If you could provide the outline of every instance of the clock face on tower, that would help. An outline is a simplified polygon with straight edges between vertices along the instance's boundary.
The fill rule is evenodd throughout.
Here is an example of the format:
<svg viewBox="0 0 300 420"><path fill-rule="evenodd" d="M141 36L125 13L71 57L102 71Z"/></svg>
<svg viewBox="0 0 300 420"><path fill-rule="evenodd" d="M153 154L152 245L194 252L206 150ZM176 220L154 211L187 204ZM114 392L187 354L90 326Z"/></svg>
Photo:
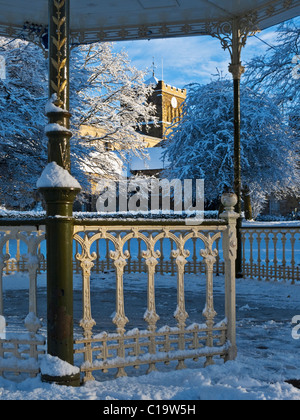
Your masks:
<svg viewBox="0 0 300 420"><path fill-rule="evenodd" d="M178 103L176 98L174 96L171 100L171 105L173 108L177 108Z"/></svg>

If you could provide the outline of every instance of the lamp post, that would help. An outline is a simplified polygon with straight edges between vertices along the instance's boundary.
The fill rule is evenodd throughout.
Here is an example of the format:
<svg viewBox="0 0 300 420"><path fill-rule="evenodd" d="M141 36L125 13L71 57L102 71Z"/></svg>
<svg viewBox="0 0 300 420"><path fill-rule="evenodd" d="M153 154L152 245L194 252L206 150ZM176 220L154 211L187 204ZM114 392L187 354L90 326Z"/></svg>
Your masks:
<svg viewBox="0 0 300 420"><path fill-rule="evenodd" d="M66 187L49 187L39 189L45 198L47 210L46 230L47 242L47 346L48 354L55 356L71 365L74 365L73 348L73 219L72 215L74 199L81 189ZM65 170L70 171L70 140L71 136L70 127L69 98L69 29L70 7L70 0L49 0L49 96L52 101L47 113L49 121L46 131L48 139L48 163L55 162ZM60 377L44 375L43 380L60 384L78 386L80 382L80 375L77 373Z"/></svg>

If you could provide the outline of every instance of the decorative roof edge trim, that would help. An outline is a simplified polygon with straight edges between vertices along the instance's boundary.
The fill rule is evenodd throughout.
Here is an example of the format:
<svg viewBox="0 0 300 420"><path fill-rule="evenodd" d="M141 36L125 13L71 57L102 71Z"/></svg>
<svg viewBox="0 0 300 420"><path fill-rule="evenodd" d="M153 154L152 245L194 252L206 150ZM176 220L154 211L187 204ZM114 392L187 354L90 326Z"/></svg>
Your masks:
<svg viewBox="0 0 300 420"><path fill-rule="evenodd" d="M107 42L122 41L165 38L189 36L211 35L211 28L218 27L226 22L231 23L232 19L214 21L205 20L199 21L189 21L178 23L174 23L170 22L151 25L124 26L107 28L100 28L97 30L71 30L71 45L87 44L98 42ZM259 29L264 29L277 24L287 19L278 19L279 16L287 14L294 18L298 14L288 13L298 8L300 13L300 0L277 0L271 1L268 5L258 9L251 10L244 14L236 17L240 19L254 13L257 13L257 24ZM15 26L7 26L0 23L0 36L11 38L21 38L39 44L41 43L40 34L28 31L25 27L25 22L23 28Z"/></svg>

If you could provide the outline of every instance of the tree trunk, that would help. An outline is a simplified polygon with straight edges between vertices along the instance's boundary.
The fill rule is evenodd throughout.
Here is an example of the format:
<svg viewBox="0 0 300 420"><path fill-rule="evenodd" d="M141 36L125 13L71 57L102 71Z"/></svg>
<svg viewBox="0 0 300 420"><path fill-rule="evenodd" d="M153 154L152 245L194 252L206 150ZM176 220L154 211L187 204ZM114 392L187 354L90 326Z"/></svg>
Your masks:
<svg viewBox="0 0 300 420"><path fill-rule="evenodd" d="M242 191L243 199L244 203L244 207L245 219L247 220L251 220L253 219L252 210L251 199L250 192L248 186L245 186Z"/></svg>

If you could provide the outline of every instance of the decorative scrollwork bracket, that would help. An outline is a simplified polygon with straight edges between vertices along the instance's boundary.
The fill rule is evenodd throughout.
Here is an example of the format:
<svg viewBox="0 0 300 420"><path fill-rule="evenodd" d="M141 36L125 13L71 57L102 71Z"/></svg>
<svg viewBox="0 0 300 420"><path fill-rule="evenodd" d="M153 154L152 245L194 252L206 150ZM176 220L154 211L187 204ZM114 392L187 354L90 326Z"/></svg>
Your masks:
<svg viewBox="0 0 300 420"><path fill-rule="evenodd" d="M229 72L232 73L234 79L240 79L245 70L241 63L241 53L247 42L248 37L258 32L259 32L258 23L258 16L256 12L254 12L241 17L232 19L231 21L224 21L217 24L215 23L208 23L206 29L209 34L220 41L223 49L229 51L231 58L231 62L229 66Z"/></svg>

